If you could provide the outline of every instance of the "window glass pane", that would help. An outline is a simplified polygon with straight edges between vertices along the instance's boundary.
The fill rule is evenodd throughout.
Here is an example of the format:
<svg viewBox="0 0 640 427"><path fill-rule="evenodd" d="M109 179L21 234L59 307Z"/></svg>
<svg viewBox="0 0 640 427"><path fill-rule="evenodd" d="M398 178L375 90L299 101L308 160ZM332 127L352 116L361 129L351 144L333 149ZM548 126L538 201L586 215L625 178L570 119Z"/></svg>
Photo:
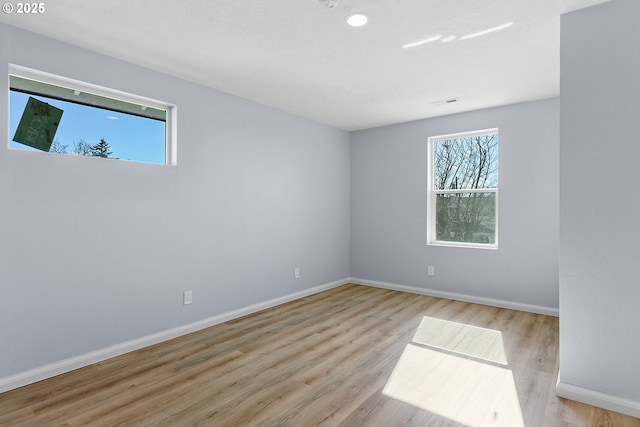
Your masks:
<svg viewBox="0 0 640 427"><path fill-rule="evenodd" d="M66 154L104 157L163 164L167 163L166 111L159 109L35 81L12 75L10 91L10 148L29 150L41 150ZM31 99L31 105L49 105L51 111L62 112L57 128L51 127L47 131L48 143L33 144L25 140L24 135L35 131L22 128L24 124L34 123L31 115L35 110L26 108Z"/></svg>
<svg viewBox="0 0 640 427"><path fill-rule="evenodd" d="M498 133L489 134L468 136L441 140L436 140L433 145L433 156L434 160L433 171L433 190L498 188Z"/></svg>
<svg viewBox="0 0 640 427"><path fill-rule="evenodd" d="M496 212L496 194L492 192L482 193L449 193L436 195L436 240L441 241L486 244L495 244Z"/></svg>

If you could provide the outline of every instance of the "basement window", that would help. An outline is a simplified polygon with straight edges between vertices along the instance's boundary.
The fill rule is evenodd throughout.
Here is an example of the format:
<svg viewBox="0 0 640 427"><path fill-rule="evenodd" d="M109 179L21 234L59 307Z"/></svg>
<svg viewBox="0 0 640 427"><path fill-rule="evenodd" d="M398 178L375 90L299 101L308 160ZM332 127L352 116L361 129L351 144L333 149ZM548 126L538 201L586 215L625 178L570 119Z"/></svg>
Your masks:
<svg viewBox="0 0 640 427"><path fill-rule="evenodd" d="M498 245L498 129L487 130L431 137L428 140L428 164L431 170L428 174L428 229L427 243L431 245L471 247L497 249Z"/></svg>
<svg viewBox="0 0 640 427"><path fill-rule="evenodd" d="M175 106L149 99L17 66L11 65L9 69L9 148L13 149L133 161L160 164L176 165L175 139L172 132L175 127Z"/></svg>

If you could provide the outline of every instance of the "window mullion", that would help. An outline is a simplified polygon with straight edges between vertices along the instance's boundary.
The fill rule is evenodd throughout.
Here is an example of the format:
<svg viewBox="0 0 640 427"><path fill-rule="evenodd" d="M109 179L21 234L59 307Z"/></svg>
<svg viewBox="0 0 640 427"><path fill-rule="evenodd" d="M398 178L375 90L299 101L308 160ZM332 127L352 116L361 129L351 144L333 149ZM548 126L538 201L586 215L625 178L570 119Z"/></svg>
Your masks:
<svg viewBox="0 0 640 427"><path fill-rule="evenodd" d="M484 188L482 189L473 189L451 190L433 190L434 193L439 194L457 194L480 193L497 193L499 189L495 188Z"/></svg>

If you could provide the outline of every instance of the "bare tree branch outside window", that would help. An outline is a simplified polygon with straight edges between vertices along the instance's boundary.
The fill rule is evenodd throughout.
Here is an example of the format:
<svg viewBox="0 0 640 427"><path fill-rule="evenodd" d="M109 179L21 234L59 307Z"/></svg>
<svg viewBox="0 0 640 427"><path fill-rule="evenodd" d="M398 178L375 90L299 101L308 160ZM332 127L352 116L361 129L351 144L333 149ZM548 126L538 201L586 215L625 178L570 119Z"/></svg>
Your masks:
<svg viewBox="0 0 640 427"><path fill-rule="evenodd" d="M435 224L437 241L460 242L483 244L495 244L496 228L496 199L498 184L498 132L433 140L433 191L435 195Z"/></svg>

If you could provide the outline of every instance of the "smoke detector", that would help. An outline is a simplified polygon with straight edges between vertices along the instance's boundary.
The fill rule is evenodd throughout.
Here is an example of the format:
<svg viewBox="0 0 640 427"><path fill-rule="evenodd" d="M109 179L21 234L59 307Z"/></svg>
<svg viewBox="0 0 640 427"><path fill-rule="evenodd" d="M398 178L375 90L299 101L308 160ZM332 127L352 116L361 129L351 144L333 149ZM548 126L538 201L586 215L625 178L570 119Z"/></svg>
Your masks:
<svg viewBox="0 0 640 427"><path fill-rule="evenodd" d="M328 8L334 8L337 6L338 2L338 0L318 0L322 3Z"/></svg>

